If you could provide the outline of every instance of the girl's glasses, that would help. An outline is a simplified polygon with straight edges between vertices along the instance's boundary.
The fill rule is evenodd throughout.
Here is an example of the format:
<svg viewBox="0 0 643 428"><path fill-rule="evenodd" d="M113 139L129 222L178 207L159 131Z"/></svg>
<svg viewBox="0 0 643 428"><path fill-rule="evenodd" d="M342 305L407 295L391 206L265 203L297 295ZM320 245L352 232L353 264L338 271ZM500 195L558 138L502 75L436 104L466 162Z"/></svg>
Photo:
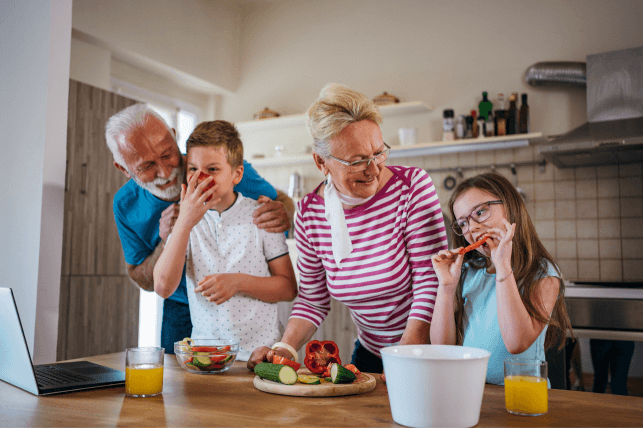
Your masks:
<svg viewBox="0 0 643 428"><path fill-rule="evenodd" d="M353 173L360 172L365 170L369 167L371 162L375 162L375 165L379 165L387 159L390 152L390 147L384 142L386 149L369 159L365 159L353 162L349 162L329 155L329 157L349 167L350 172Z"/></svg>
<svg viewBox="0 0 643 428"><path fill-rule="evenodd" d="M470 218L474 220L478 223L481 223L489 219L491 214L490 205L497 204L502 204L502 200L498 200L494 201L489 201L476 206L472 212L466 218L462 218L455 221L451 226L451 228L455 234L461 236L468 232L469 228L469 220Z"/></svg>

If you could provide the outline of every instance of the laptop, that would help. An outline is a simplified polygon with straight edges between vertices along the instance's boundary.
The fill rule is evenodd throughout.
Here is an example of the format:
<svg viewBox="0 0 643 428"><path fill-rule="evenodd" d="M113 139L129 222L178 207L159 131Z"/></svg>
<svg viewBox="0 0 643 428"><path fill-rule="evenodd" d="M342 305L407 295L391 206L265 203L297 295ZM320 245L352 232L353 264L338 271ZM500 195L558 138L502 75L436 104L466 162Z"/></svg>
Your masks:
<svg viewBox="0 0 643 428"><path fill-rule="evenodd" d="M86 361L38 365L34 366L32 362L12 290L13 289L0 287L0 380L8 383L36 395L47 395L82 390L125 385L125 374L121 371L116 370Z"/></svg>

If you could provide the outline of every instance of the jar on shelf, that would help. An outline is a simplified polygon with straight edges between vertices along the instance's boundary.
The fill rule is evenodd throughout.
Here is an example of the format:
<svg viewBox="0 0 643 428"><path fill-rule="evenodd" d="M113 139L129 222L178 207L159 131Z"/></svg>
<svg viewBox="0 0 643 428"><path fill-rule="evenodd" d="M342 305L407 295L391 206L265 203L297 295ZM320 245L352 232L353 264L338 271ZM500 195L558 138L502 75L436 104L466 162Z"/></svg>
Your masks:
<svg viewBox="0 0 643 428"><path fill-rule="evenodd" d="M389 94L385 91L384 93L380 95L375 97L373 100L374 103L379 106L389 105L391 104L400 103L400 100L396 96Z"/></svg>
<svg viewBox="0 0 643 428"><path fill-rule="evenodd" d="M256 120L266 119L271 118L279 117L280 115L278 112L271 110L267 107L261 111L254 114L253 118Z"/></svg>

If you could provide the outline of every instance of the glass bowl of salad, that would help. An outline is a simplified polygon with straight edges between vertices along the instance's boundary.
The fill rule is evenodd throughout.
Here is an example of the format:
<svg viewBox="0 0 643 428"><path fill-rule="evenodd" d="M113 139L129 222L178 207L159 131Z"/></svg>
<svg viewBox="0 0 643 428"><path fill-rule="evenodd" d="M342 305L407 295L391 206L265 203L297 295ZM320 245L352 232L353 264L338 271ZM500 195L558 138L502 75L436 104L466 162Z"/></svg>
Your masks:
<svg viewBox="0 0 643 428"><path fill-rule="evenodd" d="M223 339L196 339L187 338L174 344L174 350L177 360L182 367L190 373L203 374L214 374L226 371L232 364L236 358L239 348L239 343L231 340Z"/></svg>

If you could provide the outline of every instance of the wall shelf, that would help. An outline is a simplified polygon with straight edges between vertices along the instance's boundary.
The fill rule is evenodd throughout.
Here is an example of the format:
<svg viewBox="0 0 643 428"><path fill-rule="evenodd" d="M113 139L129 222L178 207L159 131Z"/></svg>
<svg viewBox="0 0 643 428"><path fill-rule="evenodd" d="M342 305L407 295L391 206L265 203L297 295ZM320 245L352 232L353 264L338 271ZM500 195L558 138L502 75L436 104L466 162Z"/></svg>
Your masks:
<svg viewBox="0 0 643 428"><path fill-rule="evenodd" d="M537 140L542 138L542 133L530 133L528 134L523 134L475 139L467 139L444 142L445 141L422 143L410 146L395 146L391 148L390 158L411 157L444 154L457 152L478 151L504 149L529 146L531 140ZM312 154L305 154L305 155L273 157L269 158L250 159L251 165L259 167L289 166L294 165L313 164Z"/></svg>
<svg viewBox="0 0 643 428"><path fill-rule="evenodd" d="M240 132L253 132L287 127L300 126L305 126L306 118L305 114L282 116L270 119L256 120L236 123L235 125ZM384 118L389 117L422 113L429 113L433 108L421 102L408 102L406 103L401 103L384 106L379 107L381 113Z"/></svg>

